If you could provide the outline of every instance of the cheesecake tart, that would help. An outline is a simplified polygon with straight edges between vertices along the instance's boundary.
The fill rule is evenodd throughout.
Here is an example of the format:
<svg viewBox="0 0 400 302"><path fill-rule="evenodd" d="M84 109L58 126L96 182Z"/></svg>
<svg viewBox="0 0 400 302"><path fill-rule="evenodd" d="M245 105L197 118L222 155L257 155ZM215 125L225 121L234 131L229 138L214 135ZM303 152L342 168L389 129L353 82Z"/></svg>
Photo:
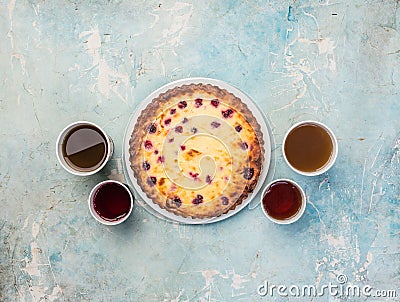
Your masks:
<svg viewBox="0 0 400 302"><path fill-rule="evenodd" d="M152 100L140 114L131 134L129 142L129 161L133 174L142 190L153 203L173 214L188 218L214 218L233 210L254 191L260 176L264 159L264 143L260 125L245 103L233 94L215 85L198 83L178 86L168 90Z"/></svg>

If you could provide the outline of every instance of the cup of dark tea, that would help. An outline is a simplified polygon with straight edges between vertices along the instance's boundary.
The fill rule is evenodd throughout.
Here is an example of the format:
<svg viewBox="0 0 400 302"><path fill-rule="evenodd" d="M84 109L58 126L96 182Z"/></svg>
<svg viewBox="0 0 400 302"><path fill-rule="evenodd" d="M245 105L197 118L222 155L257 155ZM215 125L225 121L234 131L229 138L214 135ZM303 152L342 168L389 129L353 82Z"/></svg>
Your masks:
<svg viewBox="0 0 400 302"><path fill-rule="evenodd" d="M286 179L277 179L268 184L263 191L262 196L262 209L267 218L278 224L291 224L298 220L304 213L306 206L306 200L304 192L298 184L292 180Z"/></svg>
<svg viewBox="0 0 400 302"><path fill-rule="evenodd" d="M82 176L86 176L94 174L101 170L106 164L113 154L113 143L110 137L96 124L86 121L77 121L65 127L59 135L56 144L56 152L58 160L63 168L67 171L75 175Z"/></svg>
<svg viewBox="0 0 400 302"><path fill-rule="evenodd" d="M283 155L286 162L293 171L306 176L314 176L324 173L332 167L337 157L338 151L338 144L334 133L325 125L316 121L302 121L292 126L285 135L283 142Z"/></svg>
<svg viewBox="0 0 400 302"><path fill-rule="evenodd" d="M113 180L106 180L96 185L91 191L88 201L89 209L92 216L99 222L105 225L116 225L125 221L130 215L132 211L134 198L129 188L123 183Z"/></svg>

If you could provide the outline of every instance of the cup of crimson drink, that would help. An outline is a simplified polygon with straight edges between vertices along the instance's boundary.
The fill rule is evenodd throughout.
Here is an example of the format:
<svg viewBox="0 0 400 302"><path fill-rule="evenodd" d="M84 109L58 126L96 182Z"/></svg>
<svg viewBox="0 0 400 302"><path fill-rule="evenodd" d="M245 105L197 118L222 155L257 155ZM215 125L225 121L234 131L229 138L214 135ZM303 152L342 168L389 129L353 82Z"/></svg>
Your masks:
<svg viewBox="0 0 400 302"><path fill-rule="evenodd" d="M306 206L306 200L304 192L300 186L294 181L287 179L277 179L268 184L263 191L262 196L262 209L265 215L272 221L278 224L291 224L298 220L304 213Z"/></svg>
<svg viewBox="0 0 400 302"><path fill-rule="evenodd" d="M88 202L91 215L99 222L106 225L116 225L121 223L129 217L132 211L134 198L128 187L123 183L113 180L108 180L98 183L92 190L89 196Z"/></svg>

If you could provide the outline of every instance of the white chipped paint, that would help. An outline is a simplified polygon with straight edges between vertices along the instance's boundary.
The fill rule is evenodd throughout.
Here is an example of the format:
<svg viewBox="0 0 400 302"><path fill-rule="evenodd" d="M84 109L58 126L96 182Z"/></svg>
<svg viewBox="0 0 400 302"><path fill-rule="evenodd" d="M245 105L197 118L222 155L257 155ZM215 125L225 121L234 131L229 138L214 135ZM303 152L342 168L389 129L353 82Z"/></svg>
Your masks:
<svg viewBox="0 0 400 302"><path fill-rule="evenodd" d="M30 220L31 215L28 215L28 217L26 217L24 221L23 230L27 228L29 223L29 218Z"/></svg>
<svg viewBox="0 0 400 302"><path fill-rule="evenodd" d="M21 268L26 272L31 276L35 276L40 277L41 273L39 269L39 257L40 249L35 241L32 241L30 245L31 251L31 255L32 257L30 261L28 258L25 258L26 265L25 268Z"/></svg>
<svg viewBox="0 0 400 302"><path fill-rule="evenodd" d="M96 85L99 92L108 98L110 96L110 92L113 92L118 98L127 103L127 96L123 97L119 91L120 84L124 84L125 88L129 85L129 75L125 72L119 72L110 67L105 59L101 55L100 50L102 46L101 41L101 37L97 26L88 31L84 31L79 34L79 39L86 38L85 45L85 49L88 54L92 56L92 66L86 70L88 71L94 68L98 68L97 83Z"/></svg>
<svg viewBox="0 0 400 302"><path fill-rule="evenodd" d="M8 3L8 8L9 18L10 22L12 22L13 16L13 14L15 7L16 0L10 0L9 5Z"/></svg>
<svg viewBox="0 0 400 302"><path fill-rule="evenodd" d="M47 301L57 301L62 293L61 287L57 283L51 266L50 259L48 263L42 264L39 263L42 251L38 244L37 245L36 239L39 233L42 222L35 222L35 220L32 224L31 232L33 240L30 244L31 255L31 259L25 256L25 267L20 269L30 275L40 278L32 280L37 280L37 285L29 284L29 292L31 296L33 301L43 301L44 298ZM41 273L39 268L42 266L49 266L52 273L55 285L49 294L49 287L39 286L44 283L42 279L44 277ZM18 289L17 290L21 301L25 301L25 297L23 293ZM24 224L24 228L26 228L29 221L29 215L25 220Z"/></svg>
<svg viewBox="0 0 400 302"><path fill-rule="evenodd" d="M220 274L220 272L216 270L204 270L200 271L202 275L205 279L205 287L209 287L212 284L214 277L215 276Z"/></svg>
<svg viewBox="0 0 400 302"><path fill-rule="evenodd" d="M342 247L342 248L346 247L346 243L345 242L344 236L340 235L339 237L334 237L333 235L329 234L327 234L326 237L328 244L333 247L338 248Z"/></svg>
<svg viewBox="0 0 400 302"><path fill-rule="evenodd" d="M40 223L34 222L33 221L32 228L32 237L36 239L37 236L40 230Z"/></svg>
<svg viewBox="0 0 400 302"><path fill-rule="evenodd" d="M9 31L7 35L10 39L12 53L14 51L14 47L15 47L14 43L13 28L13 14L15 7L16 0L10 0L7 7L8 9L8 13L9 17L10 27Z"/></svg>
<svg viewBox="0 0 400 302"><path fill-rule="evenodd" d="M29 289L31 295L33 299L33 301L41 301L41 300L46 298L46 294L45 291L49 288L45 287L35 286L30 286Z"/></svg>
<svg viewBox="0 0 400 302"><path fill-rule="evenodd" d="M243 283L249 282L249 279L238 274L234 273L232 277L232 282L231 287L234 289L238 290L243 288Z"/></svg>
<svg viewBox="0 0 400 302"><path fill-rule="evenodd" d="M323 272L321 270L320 272L319 270L318 275L315 282L315 287L318 288L323 276Z"/></svg>
<svg viewBox="0 0 400 302"><path fill-rule="evenodd" d="M361 256L359 246L358 240L358 236L356 236L356 240L355 253L355 259L356 263L360 263L360 258Z"/></svg>
<svg viewBox="0 0 400 302"><path fill-rule="evenodd" d="M287 72L287 76L293 77L292 86L297 92L295 99L284 106L273 111L274 112L286 109L294 106L298 100L303 98L306 94L308 90L308 86L305 80L305 77L309 78L313 85L320 91L320 88L318 84L312 76L314 72L321 68L318 63L318 56L325 56L325 59L322 68L328 68L331 72L336 72L336 63L334 50L335 48L335 42L330 38L322 38L317 20L314 15L304 12L303 13L307 16L311 17L314 21L317 27L318 35L316 39L312 40L301 37L300 25L297 23L291 23L286 32L286 36L287 40L284 49L284 61L285 59L284 67ZM311 57L298 58L295 62L295 53L292 51L293 47L296 43L305 44L312 44L318 46L318 54L310 61ZM288 40L288 39L294 32L295 38ZM288 92L288 88L281 90L281 93Z"/></svg>
<svg viewBox="0 0 400 302"><path fill-rule="evenodd" d="M53 289L51 294L48 295L47 298L49 301L53 301L57 300L62 293L62 291L60 287L58 286L60 285L56 285Z"/></svg>
<svg viewBox="0 0 400 302"><path fill-rule="evenodd" d="M169 15L173 15L175 18L170 18L171 22L168 27L164 28L161 33L163 39L161 43L155 47L160 49L164 48L168 46L173 48L182 44L182 36L188 29L188 25L194 9L192 4L183 2L177 2L170 8L165 8L164 11ZM153 22L153 27L159 19L156 17L154 24ZM174 50L172 54L177 55Z"/></svg>
<svg viewBox="0 0 400 302"><path fill-rule="evenodd" d="M13 59L17 59L20 63L21 68L22 72L22 75L25 75L26 73L26 63L25 58L22 54L18 53L12 52L11 57L11 64L13 69Z"/></svg>
<svg viewBox="0 0 400 302"><path fill-rule="evenodd" d="M183 290L180 290L177 297L170 300L170 302L181 302L181 301L183 302L181 299L183 292Z"/></svg>
<svg viewBox="0 0 400 302"><path fill-rule="evenodd" d="M150 13L148 14L154 17L154 19L153 23L149 26L150 29L154 28L154 26L158 23L160 19L159 15L152 13ZM137 36L136 34L135 36Z"/></svg>
<svg viewBox="0 0 400 302"><path fill-rule="evenodd" d="M321 189L321 188L324 184L328 182L329 178L327 177L325 177L320 183L318 188L319 188L320 191ZM329 184L328 186L328 190L330 190Z"/></svg>
<svg viewBox="0 0 400 302"><path fill-rule="evenodd" d="M45 293L50 289L48 287L32 286L30 286L29 289L31 295L33 299L33 301L41 301L45 300L47 301L51 301L51 302L56 300L59 299L59 294L63 293L62 292L60 287L59 289L59 286L55 286L50 294Z"/></svg>
<svg viewBox="0 0 400 302"><path fill-rule="evenodd" d="M81 69L80 64L79 66L76 62L74 65L74 66L68 68L68 71L71 72L71 71L80 70ZM71 88L71 85L70 86Z"/></svg>
<svg viewBox="0 0 400 302"><path fill-rule="evenodd" d="M335 42L329 38L325 38L318 41L318 45L319 55L326 54L327 66L332 72L336 72L336 63L334 51L335 47Z"/></svg>
<svg viewBox="0 0 400 302"><path fill-rule="evenodd" d="M94 29L93 27L90 31L84 31L79 34L79 39L82 39L83 37L87 37L87 39L85 43L87 52L93 55L93 65L97 65L99 63L100 55L99 50L101 46L101 39L97 25Z"/></svg>
<svg viewBox="0 0 400 302"><path fill-rule="evenodd" d="M37 241L32 241L30 244L32 258L31 259L25 258L26 266L22 269L25 271L31 276L36 276L40 277L41 275L39 268L39 255L40 251L41 251L36 242ZM34 222L33 221L32 226L31 232L33 237L35 240L40 230L40 223Z"/></svg>
<svg viewBox="0 0 400 302"><path fill-rule="evenodd" d="M359 268L359 272L363 272L367 270L368 266L372 263L373 257L373 255L369 250L366 256L366 259L364 263L360 269Z"/></svg>
<svg viewBox="0 0 400 302"><path fill-rule="evenodd" d="M13 60L14 59L15 59L19 60L21 67L22 71L22 75L26 75L26 67L25 58L22 54L18 53L15 52L14 34L13 31L13 17L16 1L17 0L10 0L7 7L8 8L8 12L10 25L9 30L7 34L7 36L10 40L11 48L11 64L12 70L14 69Z"/></svg>
<svg viewBox="0 0 400 302"><path fill-rule="evenodd" d="M325 55L326 61L323 67L329 69L333 72L337 71L336 70L336 64L335 53L334 51L336 47L335 42L331 38L327 37L328 38L320 38L316 40L312 40L303 38L298 38L297 41L304 44L313 44L317 46L318 48L318 56ZM309 68L308 71L312 71ZM302 70L308 70L306 69L302 68L304 69ZM312 70L313 72L316 70Z"/></svg>
<svg viewBox="0 0 400 302"><path fill-rule="evenodd" d="M244 288L243 284L250 281L253 275L250 271L247 275L240 275L234 272L236 270L228 270L223 274L217 270L209 269L211 270L205 270L199 271L205 279L205 284L203 288L207 290L204 295L199 301L208 301L212 298L211 295L213 291L214 281L216 277L223 279L232 280L230 285L232 289L231 297L236 297L241 296L246 294L246 292L240 291Z"/></svg>
<svg viewBox="0 0 400 302"><path fill-rule="evenodd" d="M180 43L181 41L181 35L183 32L188 23L193 10L193 7L188 3L178 2L174 4L174 6L170 9L167 10L171 12L171 14L178 13L183 9L190 7L190 11L186 14L183 14L174 18L169 28L163 30L162 34L163 38L167 38L171 36L176 35L176 40L172 42L176 45Z"/></svg>

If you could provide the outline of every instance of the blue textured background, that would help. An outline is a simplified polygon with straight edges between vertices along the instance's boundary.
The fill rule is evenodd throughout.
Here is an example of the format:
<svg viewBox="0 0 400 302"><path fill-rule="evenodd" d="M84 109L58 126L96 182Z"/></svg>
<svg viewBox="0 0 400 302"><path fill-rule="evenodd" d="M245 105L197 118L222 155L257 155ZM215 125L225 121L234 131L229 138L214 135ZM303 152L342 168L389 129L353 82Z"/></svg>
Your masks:
<svg viewBox="0 0 400 302"><path fill-rule="evenodd" d="M350 284L369 285L377 289L397 289L400 297L400 101L400 3L394 0L316 1L216 1L40 1L0 0L0 141L0 301L310 301L311 298L260 297L256 289L265 279L274 284L321 285L336 281L338 274L346 274ZM292 178L305 188L308 202L306 212L300 221L290 226L278 226L266 220L260 208L248 209L223 222L205 226L188 226L169 223L156 218L137 206L129 220L120 226L106 227L99 224L90 216L86 200L91 188L99 181L109 178L123 180L121 156L124 130L136 105L155 89L174 80L194 76L217 78L233 84L251 96L262 108L270 121L277 148L275 177ZM93 177L81 178L70 175L61 168L56 160L54 147L58 133L67 123L82 119L92 121L102 126L114 140L116 149L112 160L102 172ZM284 134L293 123L307 119L323 121L336 133L339 143L339 155L335 166L326 174L313 178L297 175L286 166L281 154L281 143ZM324 301L341 301L345 298L324 296L313 300ZM368 301L386 301L391 299L372 298ZM350 301L363 301L361 297Z"/></svg>

